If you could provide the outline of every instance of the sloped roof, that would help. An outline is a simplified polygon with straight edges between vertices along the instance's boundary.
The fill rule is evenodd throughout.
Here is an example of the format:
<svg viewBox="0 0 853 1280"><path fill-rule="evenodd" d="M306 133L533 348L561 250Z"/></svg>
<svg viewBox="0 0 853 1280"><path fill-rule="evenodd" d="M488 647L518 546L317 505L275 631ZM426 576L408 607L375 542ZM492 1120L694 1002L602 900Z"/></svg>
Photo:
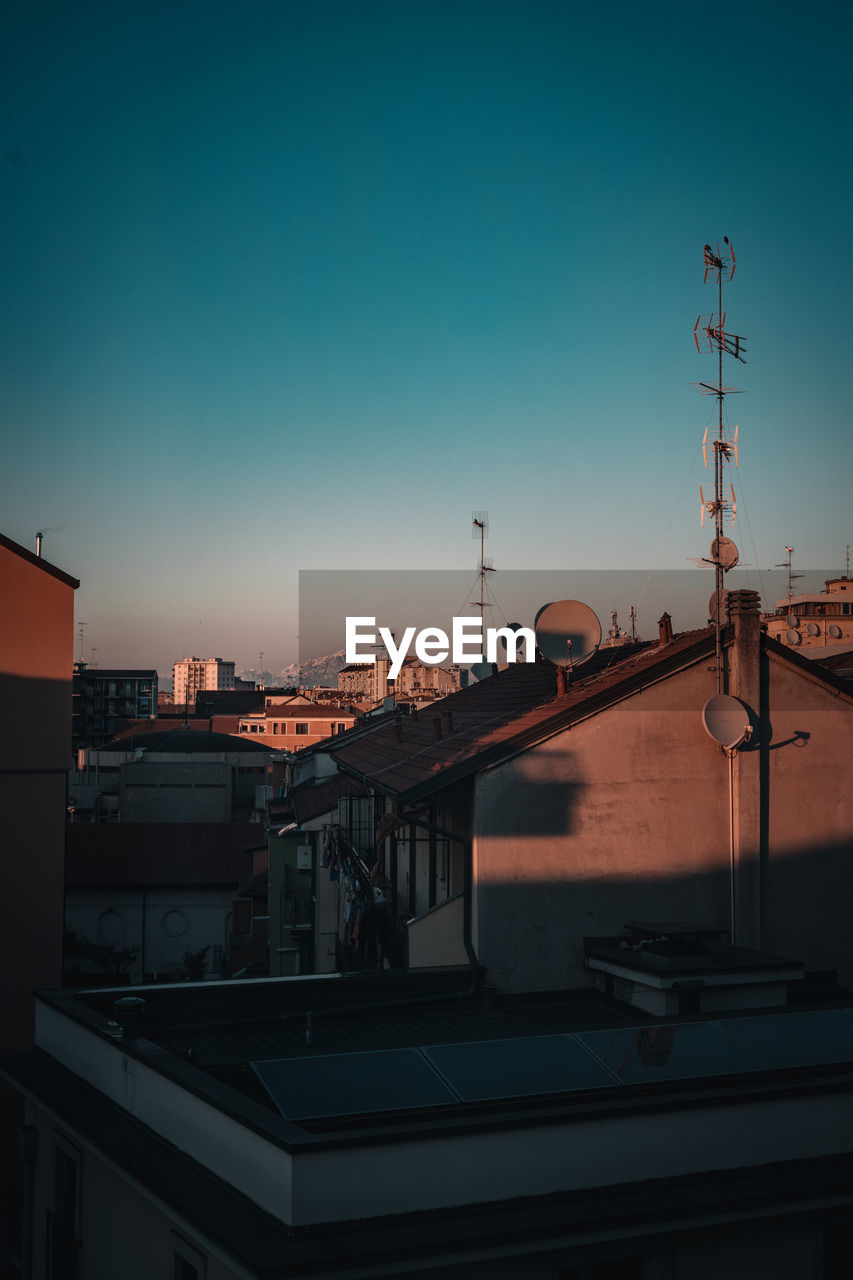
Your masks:
<svg viewBox="0 0 853 1280"><path fill-rule="evenodd" d="M252 823L129 823L91 824L81 823L68 825L66 849L66 883L68 887L102 885L122 886L235 885L246 872L244 850L264 840L264 826Z"/></svg>
<svg viewBox="0 0 853 1280"><path fill-rule="evenodd" d="M384 725L331 751L341 767L392 794L415 800L512 754L520 748L542 740L581 717L602 709L616 699L644 686L648 681L700 658L714 649L714 629L705 628L681 634L662 647L654 643L640 648L600 650L564 694L557 694L556 670L550 662L514 665L474 686L451 694L435 707L399 721L399 740L397 725ZM450 712L453 727L437 739L434 722Z"/></svg>
<svg viewBox="0 0 853 1280"><path fill-rule="evenodd" d="M34 566L45 572L74 589L78 588L80 584L79 580L68 574L43 558L35 554L6 536L0 533L0 545Z"/></svg>
<svg viewBox="0 0 853 1280"><path fill-rule="evenodd" d="M341 796L362 795L367 794L364 785L359 779L343 774L338 774L318 782L309 781L301 784L291 790L288 797L297 821L301 823L318 817L331 811L336 807Z"/></svg>
<svg viewBox="0 0 853 1280"><path fill-rule="evenodd" d="M267 745L243 738L237 739L230 734L196 730L192 728L184 728L182 722L167 730L140 733L132 731L98 747L98 752L129 752L139 749L152 753L178 754L187 753L216 753L269 752L274 749Z"/></svg>

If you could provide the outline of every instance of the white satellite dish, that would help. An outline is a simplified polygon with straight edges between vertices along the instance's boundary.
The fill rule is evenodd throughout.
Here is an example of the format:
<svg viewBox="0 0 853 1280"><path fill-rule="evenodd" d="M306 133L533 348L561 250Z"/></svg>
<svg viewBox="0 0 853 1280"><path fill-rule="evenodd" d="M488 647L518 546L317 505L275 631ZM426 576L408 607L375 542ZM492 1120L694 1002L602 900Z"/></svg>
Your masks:
<svg viewBox="0 0 853 1280"><path fill-rule="evenodd" d="M478 682L483 680L493 674L493 670L492 663L483 662L475 663L470 667L470 671Z"/></svg>
<svg viewBox="0 0 853 1280"><path fill-rule="evenodd" d="M792 612L788 612L786 619L787 627L794 629L799 626L799 620L797 615Z"/></svg>
<svg viewBox="0 0 853 1280"><path fill-rule="evenodd" d="M726 573L737 565L739 557L738 549L733 541L725 537L713 539L710 550L710 558L714 564L719 563Z"/></svg>
<svg viewBox="0 0 853 1280"><path fill-rule="evenodd" d="M830 636L834 639L840 639L842 636L842 629L836 624L830 624L829 628L828 628Z"/></svg>
<svg viewBox="0 0 853 1280"><path fill-rule="evenodd" d="M792 629L788 629L786 632L786 639L789 645L796 646L801 644L801 636L798 630Z"/></svg>
<svg viewBox="0 0 853 1280"><path fill-rule="evenodd" d="M809 622L807 625L807 630L810 636L816 636L820 635L820 628L818 624L814 622Z"/></svg>
<svg viewBox="0 0 853 1280"><path fill-rule="evenodd" d="M702 711L703 724L710 737L719 744L728 749L734 749L746 739L750 732L750 724L747 710L739 700L731 695L717 694L708 699Z"/></svg>
<svg viewBox="0 0 853 1280"><path fill-rule="evenodd" d="M553 602L548 602L539 608L535 616L534 621L534 630L538 625L540 617L544 613L546 609L550 608Z"/></svg>
<svg viewBox="0 0 853 1280"><path fill-rule="evenodd" d="M708 617L711 622L716 622L716 591L709 596L708 607ZM721 592L721 617L724 622L727 615L726 603L729 593L726 589Z"/></svg>
<svg viewBox="0 0 853 1280"><path fill-rule="evenodd" d="M537 614L535 631L538 648L548 660L559 666L575 666L593 656L601 642L601 625L594 611L588 606L579 601L566 600L550 603Z"/></svg>

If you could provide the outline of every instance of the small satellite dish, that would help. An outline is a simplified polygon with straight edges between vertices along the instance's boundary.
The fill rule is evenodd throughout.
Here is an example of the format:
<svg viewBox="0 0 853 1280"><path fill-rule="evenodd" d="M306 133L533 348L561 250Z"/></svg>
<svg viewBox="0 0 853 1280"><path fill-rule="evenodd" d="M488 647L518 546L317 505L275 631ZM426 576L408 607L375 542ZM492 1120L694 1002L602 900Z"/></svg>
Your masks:
<svg viewBox="0 0 853 1280"><path fill-rule="evenodd" d="M508 629L515 633L523 629L523 624L516 622L511 622L506 625ZM505 652L507 649L507 638L502 634L499 638L500 645Z"/></svg>
<svg viewBox="0 0 853 1280"><path fill-rule="evenodd" d="M710 558L715 565L719 562L725 573L737 565L739 557L738 550L733 541L725 537L714 538L710 550Z"/></svg>
<svg viewBox="0 0 853 1280"><path fill-rule="evenodd" d="M534 630L538 625L540 617L544 613L546 609L550 608L553 602L549 602L540 607L535 616L534 623Z"/></svg>
<svg viewBox="0 0 853 1280"><path fill-rule="evenodd" d="M716 622L716 591L710 595L708 606L708 617L711 622ZM721 592L721 616L724 621L727 615L726 606L727 598L729 593L726 589Z"/></svg>
<svg viewBox="0 0 853 1280"><path fill-rule="evenodd" d="M601 640L601 628L599 620L593 610L581 602L569 600L550 603L538 613L535 628L537 645L545 657L558 666L575 666L591 657L599 647Z"/></svg>
<svg viewBox="0 0 853 1280"><path fill-rule="evenodd" d="M742 703L735 697L718 693L707 700L702 713L703 724L710 737L725 748L733 749L740 745L750 733L750 726L748 712Z"/></svg>
<svg viewBox="0 0 853 1280"><path fill-rule="evenodd" d="M807 629L808 633L812 636L816 636L820 635L820 629L819 625L814 622L809 622L807 625Z"/></svg>
<svg viewBox="0 0 853 1280"><path fill-rule="evenodd" d="M493 668L491 663L483 662L472 664L470 671L478 682L483 680L493 674Z"/></svg>
<svg viewBox="0 0 853 1280"><path fill-rule="evenodd" d="M840 639L842 636L842 629L836 624L830 624L829 628L828 628L830 636L834 639Z"/></svg>
<svg viewBox="0 0 853 1280"><path fill-rule="evenodd" d="M789 628L797 628L799 625L799 619L797 615L792 612L788 612L786 619L786 623Z"/></svg>
<svg viewBox="0 0 853 1280"><path fill-rule="evenodd" d="M801 636L798 630L791 629L786 630L786 639L789 645L796 646L801 644Z"/></svg>

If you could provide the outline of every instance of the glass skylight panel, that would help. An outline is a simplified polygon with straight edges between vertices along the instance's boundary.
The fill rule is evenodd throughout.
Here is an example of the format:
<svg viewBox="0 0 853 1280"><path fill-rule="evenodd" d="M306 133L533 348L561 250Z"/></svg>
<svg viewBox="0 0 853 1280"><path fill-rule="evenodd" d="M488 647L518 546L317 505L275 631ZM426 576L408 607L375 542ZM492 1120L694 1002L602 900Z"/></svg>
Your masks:
<svg viewBox="0 0 853 1280"><path fill-rule="evenodd" d="M421 1051L438 1069L464 1102L592 1089L614 1085L615 1081L584 1049L571 1034L560 1034L423 1047Z"/></svg>
<svg viewBox="0 0 853 1280"><path fill-rule="evenodd" d="M746 1049L734 1043L711 1023L692 1023L688 1024L669 1024L578 1033L577 1038L623 1085L639 1084L684 1078L716 1076L760 1070L760 1065Z"/></svg>
<svg viewBox="0 0 853 1280"><path fill-rule="evenodd" d="M294 1121L375 1113L455 1103L457 1098L415 1049L390 1050L304 1057L252 1062L251 1066L282 1115Z"/></svg>
<svg viewBox="0 0 853 1280"><path fill-rule="evenodd" d="M777 1013L721 1020L720 1024L731 1037L753 1053L767 1068L783 1068L853 1061L853 1017L849 1011L840 1008L797 1012Z"/></svg>

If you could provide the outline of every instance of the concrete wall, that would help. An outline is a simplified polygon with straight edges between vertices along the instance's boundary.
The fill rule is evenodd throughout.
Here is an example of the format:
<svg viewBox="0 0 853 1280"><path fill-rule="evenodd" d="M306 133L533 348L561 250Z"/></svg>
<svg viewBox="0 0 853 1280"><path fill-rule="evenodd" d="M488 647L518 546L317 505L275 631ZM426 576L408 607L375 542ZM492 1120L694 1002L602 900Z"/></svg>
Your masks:
<svg viewBox="0 0 853 1280"><path fill-rule="evenodd" d="M66 926L93 943L116 942L120 947L137 949L137 957L130 972L134 981L141 981L143 973L170 974L180 967L185 952L196 953L207 945L206 972L216 974L217 947L220 955L228 945L233 888L177 888L147 889L76 889L68 891L66 899ZM98 971L92 963L84 961L80 966L81 982Z"/></svg>
<svg viewBox="0 0 853 1280"><path fill-rule="evenodd" d="M461 965L468 963L468 958L463 942L463 920L464 896L460 894L448 901L438 905L428 912L409 922L407 932L408 968Z"/></svg>

